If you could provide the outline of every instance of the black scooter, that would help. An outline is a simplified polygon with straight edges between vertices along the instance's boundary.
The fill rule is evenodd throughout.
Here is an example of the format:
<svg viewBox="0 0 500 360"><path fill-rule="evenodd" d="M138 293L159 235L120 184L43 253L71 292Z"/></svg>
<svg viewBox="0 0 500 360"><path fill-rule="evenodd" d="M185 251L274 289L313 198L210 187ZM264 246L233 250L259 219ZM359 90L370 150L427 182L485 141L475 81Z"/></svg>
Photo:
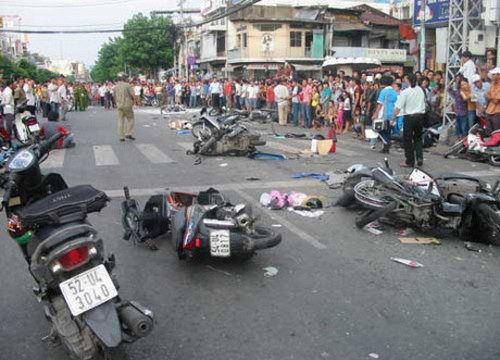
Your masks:
<svg viewBox="0 0 500 360"><path fill-rule="evenodd" d="M2 204L7 217L7 229L9 234L19 245L29 266L29 270L37 284L34 292L39 301L43 303L46 316L53 326L48 339L62 344L71 357L83 360L93 359L99 356L107 358L112 355L123 358L121 343L134 341L149 334L153 327L153 313L136 302L122 300L118 293L119 286L112 270L115 265L114 255L105 258L103 241L87 219L88 214L101 211L109 200L105 193L87 185L68 187L61 175L53 173L43 175L39 165L48 155L50 149L63 134L57 134L49 139L21 150L10 159Z"/></svg>

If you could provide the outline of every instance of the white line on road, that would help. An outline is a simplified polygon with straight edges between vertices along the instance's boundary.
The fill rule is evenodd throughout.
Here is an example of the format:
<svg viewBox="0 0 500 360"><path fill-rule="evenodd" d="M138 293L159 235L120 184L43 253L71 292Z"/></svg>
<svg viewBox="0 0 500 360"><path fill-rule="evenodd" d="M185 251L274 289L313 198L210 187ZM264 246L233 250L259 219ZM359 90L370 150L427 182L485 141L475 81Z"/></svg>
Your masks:
<svg viewBox="0 0 500 360"><path fill-rule="evenodd" d="M62 168L64 163L66 149L56 149L51 151L50 152L49 157L41 164L41 168L43 169Z"/></svg>
<svg viewBox="0 0 500 360"><path fill-rule="evenodd" d="M320 242L312 236L310 235L276 213L275 211L272 211L266 208L260 208L265 212L271 217L278 221L279 223L288 228L291 232L295 234L300 238L308 243L314 247L322 250L327 249L327 246ZM255 206L260 206L259 202L251 196L243 191L238 189L234 191L247 201L251 203Z"/></svg>
<svg viewBox="0 0 500 360"><path fill-rule="evenodd" d="M166 163L174 163L175 161L170 158L155 146L156 145L150 144L135 144L135 145L142 154L150 161L155 164Z"/></svg>
<svg viewBox="0 0 500 360"><path fill-rule="evenodd" d="M93 148L96 166L100 166L119 165L119 161L112 148L110 145L94 145Z"/></svg>
<svg viewBox="0 0 500 360"><path fill-rule="evenodd" d="M211 187L216 188L221 191L234 191L246 189L275 189L294 188L305 187L309 188L314 187L322 187L325 185L317 180L309 179L298 179L296 180L264 182L254 181L256 182L240 183L213 184L189 186L162 188L146 188L130 189L130 194L133 196L148 196L165 193L166 190L170 191L189 192L198 192L207 189ZM123 197L123 189L117 190L107 190L105 191L108 196L112 198L118 198Z"/></svg>

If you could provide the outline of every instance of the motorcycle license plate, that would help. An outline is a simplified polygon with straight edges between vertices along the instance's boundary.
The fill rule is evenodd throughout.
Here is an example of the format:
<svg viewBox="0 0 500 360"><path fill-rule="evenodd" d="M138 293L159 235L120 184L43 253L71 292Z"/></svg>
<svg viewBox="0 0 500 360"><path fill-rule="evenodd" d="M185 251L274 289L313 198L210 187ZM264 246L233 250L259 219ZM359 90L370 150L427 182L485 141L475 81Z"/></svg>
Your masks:
<svg viewBox="0 0 500 360"><path fill-rule="evenodd" d="M104 265L101 264L59 284L60 289L73 316L79 315L106 302L111 299L117 296L117 291Z"/></svg>
<svg viewBox="0 0 500 360"><path fill-rule="evenodd" d="M210 246L211 256L218 257L228 257L231 255L230 250L230 230L210 230Z"/></svg>
<svg viewBox="0 0 500 360"><path fill-rule="evenodd" d="M29 129L31 132L35 132L40 131L40 128L38 124L33 124L35 125L29 125Z"/></svg>

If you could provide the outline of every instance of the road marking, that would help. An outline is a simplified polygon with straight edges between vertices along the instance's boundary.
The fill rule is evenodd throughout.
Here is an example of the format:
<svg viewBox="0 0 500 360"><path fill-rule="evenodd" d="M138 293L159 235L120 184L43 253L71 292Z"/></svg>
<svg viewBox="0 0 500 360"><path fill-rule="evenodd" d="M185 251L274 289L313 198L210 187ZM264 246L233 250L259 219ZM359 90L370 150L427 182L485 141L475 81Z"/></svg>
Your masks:
<svg viewBox="0 0 500 360"><path fill-rule="evenodd" d="M189 142L178 142L177 144L185 150L192 150L193 148L193 143Z"/></svg>
<svg viewBox="0 0 500 360"><path fill-rule="evenodd" d="M135 144L135 145L142 154L150 161L155 164L166 163L174 163L175 161L170 158L155 146L152 144Z"/></svg>
<svg viewBox="0 0 500 360"><path fill-rule="evenodd" d="M50 152L49 157L41 164L41 168L43 169L62 168L64 163L66 149L56 149L51 151Z"/></svg>
<svg viewBox="0 0 500 360"><path fill-rule="evenodd" d="M295 180L280 181L264 182L233 183L221 184L215 184L201 185L187 186L163 188L146 188L130 189L130 194L133 196L150 196L165 193L165 191L192 192L197 192L205 190L211 187L216 188L221 191L236 191L240 189L275 189L294 188L305 187L309 188L314 187L324 187L324 184L314 179L299 179ZM119 198L124 197L122 188L118 190L107 190L105 191L108 196L112 198Z"/></svg>
<svg viewBox="0 0 500 360"><path fill-rule="evenodd" d="M110 145L94 145L93 148L96 166L102 166L119 165L119 161Z"/></svg>
<svg viewBox="0 0 500 360"><path fill-rule="evenodd" d="M261 206L259 202L255 200L252 196L239 189L237 189L234 191L247 201L251 203L255 206L259 206L263 211L276 220L281 224L286 227L300 238L308 243L314 247L321 250L327 249L327 246L320 242L312 236L307 233L299 228L289 221L278 215L276 211L270 210Z"/></svg>
<svg viewBox="0 0 500 360"><path fill-rule="evenodd" d="M500 176L500 170L492 170L470 171L465 171L463 172L459 171L458 173L466 176L477 177L487 177Z"/></svg>

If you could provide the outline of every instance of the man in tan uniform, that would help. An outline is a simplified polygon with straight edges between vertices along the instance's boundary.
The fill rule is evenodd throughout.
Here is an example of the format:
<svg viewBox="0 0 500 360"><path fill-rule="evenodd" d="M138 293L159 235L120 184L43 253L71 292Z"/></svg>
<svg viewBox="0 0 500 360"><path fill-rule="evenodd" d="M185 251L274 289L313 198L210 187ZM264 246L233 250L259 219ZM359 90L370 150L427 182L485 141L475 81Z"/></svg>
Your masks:
<svg viewBox="0 0 500 360"><path fill-rule="evenodd" d="M121 141L125 141L125 138L132 140L136 139L132 136L132 131L134 127L134 116L133 107L135 98L133 89L129 83L125 82L125 76L123 73L119 73L117 77L119 82L115 85L114 92L118 116L118 133ZM125 119L127 123L125 131Z"/></svg>

